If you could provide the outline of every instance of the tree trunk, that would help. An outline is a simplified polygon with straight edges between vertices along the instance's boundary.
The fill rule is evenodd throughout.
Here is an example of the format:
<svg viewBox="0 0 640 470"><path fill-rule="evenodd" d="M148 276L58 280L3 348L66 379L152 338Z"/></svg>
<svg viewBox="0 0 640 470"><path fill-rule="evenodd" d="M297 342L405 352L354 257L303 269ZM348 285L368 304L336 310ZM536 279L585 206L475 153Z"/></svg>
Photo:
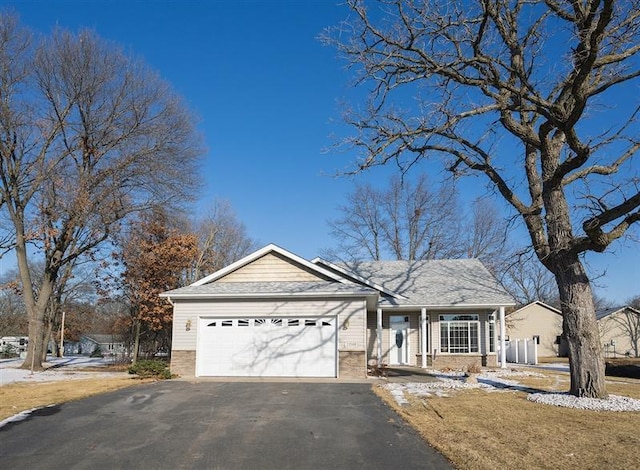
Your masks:
<svg viewBox="0 0 640 470"><path fill-rule="evenodd" d="M138 359L139 349L140 339L141 323L139 319L136 319L136 323L135 334L133 352L132 364L136 364Z"/></svg>
<svg viewBox="0 0 640 470"><path fill-rule="evenodd" d="M594 304L590 283L583 266L577 255L572 255L558 264L558 268L555 274L560 296L563 319L563 333L568 344L571 383L569 392L577 397L604 398L608 397L605 381L605 370L598 325L596 321Z"/></svg>

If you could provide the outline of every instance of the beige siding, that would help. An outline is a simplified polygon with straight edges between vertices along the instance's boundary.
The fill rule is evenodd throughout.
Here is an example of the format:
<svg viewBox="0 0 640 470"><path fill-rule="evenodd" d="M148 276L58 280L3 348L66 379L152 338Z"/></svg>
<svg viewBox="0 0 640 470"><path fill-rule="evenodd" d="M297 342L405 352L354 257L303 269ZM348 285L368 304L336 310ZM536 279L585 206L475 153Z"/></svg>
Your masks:
<svg viewBox="0 0 640 470"><path fill-rule="evenodd" d="M323 280L327 279L310 270L304 266L298 264L276 253L269 253L215 281L218 282L302 282Z"/></svg>
<svg viewBox="0 0 640 470"><path fill-rule="evenodd" d="M625 355L635 356L635 352L629 332L628 322L625 311L619 311L603 318L598 321L600 332L601 341L603 346L603 351L606 357L611 357ZM636 315L631 312L627 315Z"/></svg>
<svg viewBox="0 0 640 470"><path fill-rule="evenodd" d="M533 339L534 336L540 336L540 342L538 346L538 357L551 357L558 356L559 351L556 342L557 337L562 334L562 317L557 313L539 304L534 303L526 306L506 316L506 331L510 340L521 339Z"/></svg>
<svg viewBox="0 0 640 470"><path fill-rule="evenodd" d="M365 301L341 300L324 301L304 300L215 302L211 301L181 301L177 300L174 306L173 350L196 350L198 319L202 317L245 317L268 316L286 316L315 317L325 315L338 317L338 349L346 351L365 351Z"/></svg>

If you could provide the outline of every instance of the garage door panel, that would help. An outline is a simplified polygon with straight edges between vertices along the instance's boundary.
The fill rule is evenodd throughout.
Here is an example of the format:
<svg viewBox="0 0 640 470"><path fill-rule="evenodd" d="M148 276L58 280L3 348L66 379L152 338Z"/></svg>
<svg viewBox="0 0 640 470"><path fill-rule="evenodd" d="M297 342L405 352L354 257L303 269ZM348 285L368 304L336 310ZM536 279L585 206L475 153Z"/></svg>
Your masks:
<svg viewBox="0 0 640 470"><path fill-rule="evenodd" d="M323 317L321 318L294 318L202 319L201 324L198 351L198 376L278 376L305 377L336 377L336 317Z"/></svg>

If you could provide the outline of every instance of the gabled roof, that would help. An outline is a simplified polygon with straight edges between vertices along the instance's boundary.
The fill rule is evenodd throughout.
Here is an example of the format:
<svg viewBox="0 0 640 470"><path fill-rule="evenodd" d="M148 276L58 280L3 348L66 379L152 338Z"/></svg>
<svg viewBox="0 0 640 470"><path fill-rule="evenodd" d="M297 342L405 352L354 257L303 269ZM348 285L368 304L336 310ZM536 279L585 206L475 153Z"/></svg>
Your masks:
<svg viewBox="0 0 640 470"><path fill-rule="evenodd" d="M270 253L276 253L300 265L317 274L321 277L327 278L342 283L347 282L345 278L310 262L274 244L270 244L266 246L224 268L221 269L191 284L191 286L201 286L215 281L234 271L235 271Z"/></svg>
<svg viewBox="0 0 640 470"><path fill-rule="evenodd" d="M541 301L534 301L508 314L508 315L512 315L521 312L522 310L530 308L532 306L537 305L542 307L550 311L559 315L563 314L560 310Z"/></svg>
<svg viewBox="0 0 640 470"><path fill-rule="evenodd" d="M318 257L311 261L312 263L326 267L350 279L355 282L368 286L382 293L395 298L401 299L405 299L405 297L382 286L377 284L370 279L365 278L349 270L342 266L330 262Z"/></svg>
<svg viewBox="0 0 640 470"><path fill-rule="evenodd" d="M635 314L640 315L640 311L632 307L628 306L618 306L620 307L615 307L600 309L596 311L596 319L599 320L606 317L624 310L629 310Z"/></svg>
<svg viewBox="0 0 640 470"><path fill-rule="evenodd" d="M386 306L461 307L483 307L510 306L515 304L514 300L499 284L482 263L476 259L457 259L453 260L393 261L380 261L337 264L341 268L369 281L369 285L379 285L394 293L381 299L381 306Z"/></svg>

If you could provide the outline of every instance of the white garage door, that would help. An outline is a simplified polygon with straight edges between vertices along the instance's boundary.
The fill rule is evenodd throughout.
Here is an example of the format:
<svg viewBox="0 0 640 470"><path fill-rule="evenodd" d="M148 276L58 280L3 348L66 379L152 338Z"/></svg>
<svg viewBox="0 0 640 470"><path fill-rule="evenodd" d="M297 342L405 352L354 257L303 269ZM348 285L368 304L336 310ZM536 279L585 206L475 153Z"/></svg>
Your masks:
<svg viewBox="0 0 640 470"><path fill-rule="evenodd" d="M315 377L336 377L336 317L306 318L302 317L260 318L201 318L198 331L197 372L199 376Z"/></svg>

